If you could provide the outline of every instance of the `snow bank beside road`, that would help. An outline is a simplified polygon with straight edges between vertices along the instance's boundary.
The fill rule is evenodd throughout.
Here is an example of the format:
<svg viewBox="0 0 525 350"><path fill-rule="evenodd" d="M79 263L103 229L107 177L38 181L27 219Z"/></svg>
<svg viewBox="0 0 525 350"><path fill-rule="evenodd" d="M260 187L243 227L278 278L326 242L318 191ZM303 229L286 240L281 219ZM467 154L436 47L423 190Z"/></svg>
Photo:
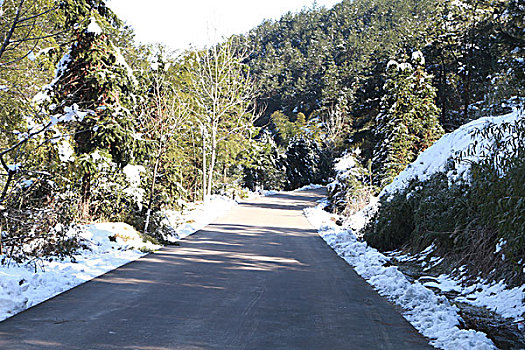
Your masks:
<svg viewBox="0 0 525 350"><path fill-rule="evenodd" d="M36 260L18 265L12 262L8 266L0 265L0 321L12 316L74 287L139 258L144 255L146 251L153 251L161 248L161 246L143 241L139 233L132 227L123 223L97 223L97 224L81 226L79 230L71 233L79 236L87 247L74 256L63 260L54 259L48 260ZM174 227L174 231L178 239L185 237L201 229L232 208L235 202L224 197L215 196L206 204L193 207L180 215L181 219L185 224Z"/></svg>
<svg viewBox="0 0 525 350"><path fill-rule="evenodd" d="M466 181L470 178L470 169L472 162L476 162L484 151L483 146L488 146L492 140L480 136L473 138L472 134L477 130L486 128L491 125L500 125L504 123L514 123L524 117L521 113L517 110L509 114L497 117L487 117L478 119L462 126L453 132L445 135L425 151L419 155L419 157L395 178L393 182L382 190L380 197L384 196L388 196L407 187L411 180L416 179L420 181L424 181L428 179L437 172L444 171L450 158L456 158L460 152L465 152L469 147L475 143L477 144L476 152L463 158L462 161L456 164L456 169L447 174L450 180L456 180L460 179Z"/></svg>
<svg viewBox="0 0 525 350"><path fill-rule="evenodd" d="M165 237L168 241L173 242L186 237L203 228L216 219L226 214L231 208L238 204L233 200L223 196L211 196L207 202L196 206L186 202L186 208L181 212L170 210L164 211L165 219L164 224L169 226L175 229L171 236Z"/></svg>
<svg viewBox="0 0 525 350"><path fill-rule="evenodd" d="M471 330L459 329L460 319L457 306L451 305L444 296L439 296L418 282L411 284L396 266L385 266L389 259L375 249L370 247L364 242L358 240L351 230L338 227L330 219L331 215L323 210L325 203L313 208L305 209L305 214L314 227L318 230L320 235L334 250L340 256L348 263L353 266L356 272L364 278L382 295L402 308L404 317L423 335L430 339L433 346L443 349L495 349L495 345L484 333Z"/></svg>
<svg viewBox="0 0 525 350"><path fill-rule="evenodd" d="M73 257L62 260L55 259L35 261L31 264L27 263L19 266L13 263L8 266L0 266L0 320L10 317L17 313L44 301L54 296L116 268L140 257L145 254L137 249L145 249L154 250L161 247L148 243L144 243L137 232L129 225L121 223L103 223L83 226L76 233L88 247Z"/></svg>

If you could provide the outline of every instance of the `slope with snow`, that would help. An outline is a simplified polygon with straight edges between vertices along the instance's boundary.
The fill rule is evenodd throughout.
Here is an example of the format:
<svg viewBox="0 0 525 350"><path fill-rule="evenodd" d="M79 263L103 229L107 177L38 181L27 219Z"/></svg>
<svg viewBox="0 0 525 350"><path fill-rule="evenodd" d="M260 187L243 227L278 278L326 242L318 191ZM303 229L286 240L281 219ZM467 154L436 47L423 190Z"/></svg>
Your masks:
<svg viewBox="0 0 525 350"><path fill-rule="evenodd" d="M487 117L478 119L462 126L453 132L445 135L430 147L418 156L418 158L396 177L393 182L384 188L380 194L380 197L384 196L388 198L395 193L406 188L411 180L416 179L420 181L424 181L430 178L433 174L445 171L448 160L457 158L459 154L468 150L471 145L477 144L478 146L471 155L462 157L461 161L456 161L456 169L448 172L448 179L468 181L469 177L469 170L472 162L476 161L484 150L484 146L489 146L492 140L480 137L482 136L473 137L474 132L492 125L500 125L504 123L513 123L525 117L520 111L516 110L509 114L497 117Z"/></svg>
<svg viewBox="0 0 525 350"><path fill-rule="evenodd" d="M436 276L423 276L412 283L394 266L385 266L396 262L370 247L357 236L379 207L378 199L372 198L371 204L356 214L346 219L344 228L335 226L327 213L322 210L322 206L306 210L306 214L325 241L380 293L404 309L404 316L424 335L432 339L431 344L439 348L448 349L482 349L496 347L485 334L477 331L459 329L460 319L459 310L453 303L460 302L488 309L507 319L518 329L523 328L525 313L525 285L509 288L503 281L489 282L479 278L473 282L459 272ZM516 110L511 113L500 117L481 118L465 125L453 132L444 136L424 152L386 187L380 194L381 200L389 200L399 191L405 189L412 180L425 181L438 172L445 172L451 182L457 181L470 182L470 165L481 158L494 140L484 138L475 131L506 123L513 124L524 119L522 112ZM431 246L416 255L403 255L396 253L388 255L398 261L409 261L423 266L426 271L442 262L442 258L430 255L435 247ZM433 291L452 292L457 296L451 301ZM335 170L343 177L355 164ZM454 159L455 165L450 171L448 165ZM495 249L499 249L507 242L500 242ZM503 138L516 137L507 133Z"/></svg>

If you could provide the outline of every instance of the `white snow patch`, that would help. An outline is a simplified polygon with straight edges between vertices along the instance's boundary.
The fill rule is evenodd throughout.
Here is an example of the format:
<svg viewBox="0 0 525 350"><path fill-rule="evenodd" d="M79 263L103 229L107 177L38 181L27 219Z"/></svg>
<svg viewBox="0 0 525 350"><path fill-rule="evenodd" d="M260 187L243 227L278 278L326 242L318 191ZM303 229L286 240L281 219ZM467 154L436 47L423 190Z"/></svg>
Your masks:
<svg viewBox="0 0 525 350"><path fill-rule="evenodd" d="M90 23L87 28L86 30L88 33L92 33L96 35L99 35L103 33L102 29L101 28L94 17L91 17L90 19Z"/></svg>
<svg viewBox="0 0 525 350"><path fill-rule="evenodd" d="M416 63L421 65L425 65L425 59L423 53L420 51L418 50L412 53L412 61Z"/></svg>
<svg viewBox="0 0 525 350"><path fill-rule="evenodd" d="M323 185L313 184L309 184L311 185L307 185L295 190L294 192L301 191L310 190L319 189L324 187Z"/></svg>
<svg viewBox="0 0 525 350"><path fill-rule="evenodd" d="M413 68L411 64L409 63L400 63L402 64L398 64L398 70L404 71L407 70L411 70Z"/></svg>
<svg viewBox="0 0 525 350"><path fill-rule="evenodd" d="M390 67L395 66L396 70L398 68L399 64L398 62L394 60L390 60L387 64L387 71Z"/></svg>
<svg viewBox="0 0 525 350"><path fill-rule="evenodd" d="M419 280L427 280L427 282L421 282L426 287L439 289L442 292L450 292L452 291L457 292L461 292L462 288L457 282L453 280L447 275L444 274L437 277L425 276L420 277Z"/></svg>
<svg viewBox="0 0 525 350"><path fill-rule="evenodd" d="M357 163L353 154L346 154L346 155L336 160L336 162L334 166L335 171L339 173L344 172L357 166Z"/></svg>
<svg viewBox="0 0 525 350"><path fill-rule="evenodd" d="M466 288L462 292L462 297L455 298L458 301L463 302L478 306L487 308L506 318L510 318L514 320L521 320L525 315L525 285L509 289L504 281L489 284L483 280Z"/></svg>
<svg viewBox="0 0 525 350"><path fill-rule="evenodd" d="M449 159L456 158L458 154L465 151L475 142L480 146L475 149L481 153L484 145L488 146L492 140L480 137L473 139L472 134L475 130L484 128L491 125L500 125L503 123L513 123L524 117L517 110L511 113L498 117L487 117L479 119L464 125L455 131L445 135L430 147L418 156L418 158L396 177L392 183L387 186L381 191L380 196L389 199L393 194L406 188L411 180L416 179L423 181L427 180L434 174L441 171L445 171L445 168ZM461 162L457 162L456 169L447 174L450 180L459 180L468 181L470 177L469 172L472 162L478 160L481 154L476 153L464 158Z"/></svg>
<svg viewBox="0 0 525 350"><path fill-rule="evenodd" d="M38 58L37 57L33 51L30 51L27 56L27 57L30 61L34 61Z"/></svg>
<svg viewBox="0 0 525 350"><path fill-rule="evenodd" d="M242 189L240 199L243 200L249 200L256 199L262 197L270 196L275 195L280 193L278 192L280 191L259 189L255 191L252 191L248 189Z"/></svg>
<svg viewBox="0 0 525 350"><path fill-rule="evenodd" d="M83 111L79 110L79 108L77 104L73 104L72 106L68 106L64 107L64 115L60 116L58 119L59 122L65 122L76 121L81 122L85 117L91 113L90 111Z"/></svg>
<svg viewBox="0 0 525 350"><path fill-rule="evenodd" d="M161 248L159 246L143 242L138 233L129 225L122 223L102 223L91 225L82 226L80 230L70 231L70 235L78 235L87 243L89 250L83 250L72 258L62 260L40 260L37 265L37 270L35 274L35 267L28 264L4 266L0 266L0 320L5 319L89 280L145 255L137 248L144 248L155 250ZM110 242L110 236L117 239Z"/></svg>
<svg viewBox="0 0 525 350"><path fill-rule="evenodd" d="M338 227L330 219L331 215L323 210L325 203L313 208L305 209L305 214L313 226L318 229L320 236L334 249L337 254L354 267L355 271L364 278L381 294L402 308L404 317L423 335L431 339L431 344L437 348L446 349L495 349L495 345L484 333L471 330L459 329L460 319L457 307L453 305L443 296L439 296L418 282L410 283L402 273L394 266L385 267L388 258L358 239L351 230Z"/></svg>
<svg viewBox="0 0 525 350"><path fill-rule="evenodd" d="M73 162L75 159L74 155L74 151L69 141L67 140L62 140L61 142L57 144L58 151L60 160L65 163L68 162Z"/></svg>
<svg viewBox="0 0 525 350"><path fill-rule="evenodd" d="M507 243L507 241L503 239L499 239L501 240L496 244L496 246L494 254L498 254Z"/></svg>
<svg viewBox="0 0 525 350"><path fill-rule="evenodd" d="M191 203L181 203L183 207L182 211L168 210L162 211L165 216L163 224L170 226L174 229L171 236L164 238L171 242L175 242L196 232L197 231L202 229L216 219L226 214L232 208L237 205L237 202L227 197L214 195L209 198L206 202L195 205Z"/></svg>
<svg viewBox="0 0 525 350"><path fill-rule="evenodd" d="M135 76L132 69L128 64L121 52L120 48L119 48L112 44L114 51L115 49L116 57L116 63L124 67L125 68L129 78L130 78L135 85L137 85L138 81Z"/></svg>
<svg viewBox="0 0 525 350"><path fill-rule="evenodd" d="M354 233L362 232L364 228L377 211L379 208L379 197L373 197L373 195L370 199L370 203L361 210L350 216L346 221L347 227L351 229Z"/></svg>
<svg viewBox="0 0 525 350"><path fill-rule="evenodd" d="M140 187L141 183L141 174L147 170L142 166L138 165L134 165L128 164L123 168L123 172L126 176L129 186L124 189L124 193L132 197L137 205L138 205L140 210L142 210L143 196L144 198L145 190Z"/></svg>
<svg viewBox="0 0 525 350"><path fill-rule="evenodd" d="M21 164L11 164L7 165L8 170L12 172L18 172L20 170L21 166Z"/></svg>

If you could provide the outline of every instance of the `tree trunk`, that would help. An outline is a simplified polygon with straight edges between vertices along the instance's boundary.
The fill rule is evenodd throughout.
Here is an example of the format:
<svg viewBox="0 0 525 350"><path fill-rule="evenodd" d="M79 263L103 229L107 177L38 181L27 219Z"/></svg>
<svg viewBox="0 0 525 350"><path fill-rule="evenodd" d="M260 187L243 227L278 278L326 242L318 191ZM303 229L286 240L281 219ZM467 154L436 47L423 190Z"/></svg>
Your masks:
<svg viewBox="0 0 525 350"><path fill-rule="evenodd" d="M214 124L212 127L212 134L211 143L212 141L211 150L211 156L209 172L208 177L208 181L207 196L211 196L212 189L213 183L213 177L215 164L216 160L217 136L217 128Z"/></svg>
<svg viewBox="0 0 525 350"><path fill-rule="evenodd" d="M202 147L202 171L203 175L202 182L202 198L203 202L206 201L207 185L207 174L206 170L207 170L206 149L206 134L205 129L203 126L202 135L203 144Z"/></svg>
<svg viewBox="0 0 525 350"><path fill-rule="evenodd" d="M224 163L223 170L223 191L226 192L227 186L226 187L227 181L227 168L226 163Z"/></svg>
<svg viewBox="0 0 525 350"><path fill-rule="evenodd" d="M163 144L162 140L159 145L158 153L156 158L153 175L150 191L150 196L148 204L147 212L146 217L144 229L144 234L147 235L150 220L151 214L151 210L153 202L154 195L154 191L155 187L158 168L162 154Z"/></svg>
<svg viewBox="0 0 525 350"><path fill-rule="evenodd" d="M81 215L83 219L87 219L89 217L90 211L90 207L89 209L90 204L91 188L90 190L91 184L91 174L90 172L86 172L83 176L82 181L82 186L81 191L82 195L81 200Z"/></svg>

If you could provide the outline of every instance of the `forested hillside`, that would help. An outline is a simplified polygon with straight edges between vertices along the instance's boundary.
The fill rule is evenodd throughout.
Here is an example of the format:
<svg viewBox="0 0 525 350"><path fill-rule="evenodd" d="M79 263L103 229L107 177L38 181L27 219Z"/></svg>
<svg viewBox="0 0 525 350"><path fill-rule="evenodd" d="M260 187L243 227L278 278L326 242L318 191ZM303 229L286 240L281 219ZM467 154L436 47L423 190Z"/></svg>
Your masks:
<svg viewBox="0 0 525 350"><path fill-rule="evenodd" d="M294 121L299 113L304 113L309 121L317 117L328 124L341 125L345 130L341 135L346 145L361 146L365 159L372 159L375 146L387 138L386 130L380 130L386 113L392 113L391 118L401 118L395 113L408 114L399 105L397 112L391 108L402 93L406 103L417 108L412 117L438 118L440 124L447 133L469 121L489 113L502 113L509 110L510 98L523 95L523 6L517 1L355 1L343 1L332 9L315 8L287 14L277 22L266 21L241 39L251 50L247 62L261 90L257 101L266 107L265 117L260 122L265 125L273 111L280 111ZM411 75L418 79L421 84L417 91L402 91ZM404 74L388 71L394 61L403 65ZM419 51L423 54L414 63L413 54ZM376 169L383 166L379 158L373 165ZM421 145L411 153L420 152L426 145ZM407 157L413 161L415 153Z"/></svg>

